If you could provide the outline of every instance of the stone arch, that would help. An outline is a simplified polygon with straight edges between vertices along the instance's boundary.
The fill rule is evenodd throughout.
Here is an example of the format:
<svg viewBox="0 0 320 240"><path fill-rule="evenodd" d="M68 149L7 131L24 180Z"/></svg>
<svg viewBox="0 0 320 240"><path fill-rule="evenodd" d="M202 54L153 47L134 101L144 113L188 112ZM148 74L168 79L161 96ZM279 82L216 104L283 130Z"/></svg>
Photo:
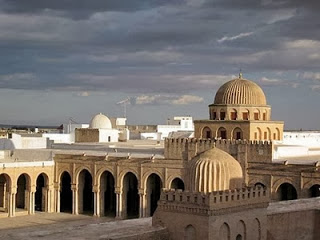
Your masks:
<svg viewBox="0 0 320 240"><path fill-rule="evenodd" d="M91 215L93 214L94 207L93 178L93 177L89 171L85 168L78 173L77 184L78 182L78 211L79 213L83 213Z"/></svg>
<svg viewBox="0 0 320 240"><path fill-rule="evenodd" d="M12 181L9 175L4 173L3 173L1 174L0 175L0 206L3 210L4 212L8 212L9 208L9 195L11 190L12 182Z"/></svg>
<svg viewBox="0 0 320 240"><path fill-rule="evenodd" d="M273 140L280 140L281 139L280 132L279 128L274 129L276 130L276 139Z"/></svg>
<svg viewBox="0 0 320 240"><path fill-rule="evenodd" d="M190 224L191 225L186 226L184 232L184 239L187 240L195 240L197 239L196 234L196 230L194 226Z"/></svg>
<svg viewBox="0 0 320 240"><path fill-rule="evenodd" d="M237 127L233 129L232 134L232 139L238 140L243 139L243 132L241 128Z"/></svg>
<svg viewBox="0 0 320 240"><path fill-rule="evenodd" d="M219 119L222 120L226 120L226 112L223 108L219 110L219 115L220 115Z"/></svg>
<svg viewBox="0 0 320 240"><path fill-rule="evenodd" d="M254 178L250 180L249 181L249 186L253 186L251 187L257 186L261 186L265 187L269 185L268 184L264 179Z"/></svg>
<svg viewBox="0 0 320 240"><path fill-rule="evenodd" d="M43 172L39 174L36 179L36 183L35 202L35 210L38 211L48 211L48 207L49 207L47 203L48 199L48 192L49 178L47 174Z"/></svg>
<svg viewBox="0 0 320 240"><path fill-rule="evenodd" d="M72 181L72 172L68 169L63 169L59 171L58 176L58 180L60 181L62 176L64 173L68 173L71 178Z"/></svg>
<svg viewBox="0 0 320 240"><path fill-rule="evenodd" d="M110 171L106 170L101 173L103 174L99 174L100 196L101 203L100 206L100 211L101 215L108 216L112 216L112 217L116 216L116 203L115 184L116 184L114 176Z"/></svg>
<svg viewBox="0 0 320 240"><path fill-rule="evenodd" d="M294 189L299 189L299 185L295 183L293 179L292 178L284 177L283 178L279 178L272 183L272 188L270 189L274 192L276 192L280 186L280 185L284 183L288 183L294 186L296 188Z"/></svg>
<svg viewBox="0 0 320 240"><path fill-rule="evenodd" d="M223 223L219 230L219 240L230 240L230 228L228 224L227 223Z"/></svg>
<svg viewBox="0 0 320 240"><path fill-rule="evenodd" d="M157 203L160 198L161 191L163 184L160 176L154 173L153 173L149 175L146 182L146 188L147 215L152 217L157 207Z"/></svg>
<svg viewBox="0 0 320 240"><path fill-rule="evenodd" d="M320 184L316 184L312 185L308 190L309 190L309 197L313 198L314 197L320 197Z"/></svg>
<svg viewBox="0 0 320 240"><path fill-rule="evenodd" d="M181 178L177 177L175 178L170 182L170 187L168 188L173 189L180 189L184 191L185 190L185 186L184 182Z"/></svg>
<svg viewBox="0 0 320 240"><path fill-rule="evenodd" d="M260 182L257 182L253 185L256 187L260 187L265 188L266 186L266 185Z"/></svg>
<svg viewBox="0 0 320 240"><path fill-rule="evenodd" d="M237 227L238 237L240 234L241 238L239 239L246 240L246 225L244 221L242 220L240 220L237 225Z"/></svg>
<svg viewBox="0 0 320 240"><path fill-rule="evenodd" d="M98 185L100 184L99 180L100 182L102 174L104 174L106 171L110 173L115 179L116 181L116 176L114 171L112 167L106 166L102 167L97 171L97 172L95 176L96 184Z"/></svg>
<svg viewBox="0 0 320 240"><path fill-rule="evenodd" d="M122 206L124 213L124 217L133 218L135 218L139 216L139 205L138 184L138 180L137 176L133 173L129 171L124 175L122 183L123 193L122 192L123 197Z"/></svg>
<svg viewBox="0 0 320 240"><path fill-rule="evenodd" d="M145 189L146 189L147 185L147 181L150 175L154 174L158 175L161 180L162 183L164 183L164 178L162 173L156 169L151 169L149 170L144 173L143 174L142 180L143 186L140 186Z"/></svg>
<svg viewBox="0 0 320 240"><path fill-rule="evenodd" d="M230 120L237 120L238 118L238 113L236 109L231 109L230 114Z"/></svg>
<svg viewBox="0 0 320 240"><path fill-rule="evenodd" d="M257 127L257 140L262 140L262 132L261 128Z"/></svg>
<svg viewBox="0 0 320 240"><path fill-rule="evenodd" d="M264 139L269 141L272 140L271 131L269 127L267 127L267 139Z"/></svg>
<svg viewBox="0 0 320 240"><path fill-rule="evenodd" d="M261 240L261 226L260 222L258 218L255 218L253 221L252 228L250 232L252 233L252 239Z"/></svg>
<svg viewBox="0 0 320 240"><path fill-rule="evenodd" d="M72 178L69 172L67 171L63 171L60 176L59 178L60 188L60 207L59 211L62 212L67 212L71 213L72 211L72 191L71 186L72 182Z"/></svg>
<svg viewBox="0 0 320 240"><path fill-rule="evenodd" d="M244 240L244 239L241 234L239 234L236 236L236 240Z"/></svg>
<svg viewBox="0 0 320 240"><path fill-rule="evenodd" d="M139 185L145 181L143 181L140 180L140 176L136 170L131 168L126 168L125 170L121 171L119 175L118 174L117 183L117 187L120 187L120 189L123 189L123 184L124 178L128 173L132 173L136 178L138 181L138 186L141 186Z"/></svg>
<svg viewBox="0 0 320 240"><path fill-rule="evenodd" d="M229 138L227 136L227 132L226 128L222 127L220 127L217 131L216 135L217 137L218 138L225 139Z"/></svg>
<svg viewBox="0 0 320 240"><path fill-rule="evenodd" d="M30 182L31 184L31 179L29 175L25 173L21 173L17 179L17 184L16 203L16 208L24 209L28 209L28 198L29 198L28 194L30 191L30 186L31 188Z"/></svg>
<svg viewBox="0 0 320 240"><path fill-rule="evenodd" d="M213 137L212 134L212 132L210 128L206 126L206 127L203 128L201 132L201 138L205 138L209 139Z"/></svg>
<svg viewBox="0 0 320 240"><path fill-rule="evenodd" d="M266 109L264 109L263 112L262 119L263 121L267 121L268 119L268 113Z"/></svg>
<svg viewBox="0 0 320 240"><path fill-rule="evenodd" d="M250 113L249 109L244 109L246 110L242 112L242 120L250 120Z"/></svg>
<svg viewBox="0 0 320 240"><path fill-rule="evenodd" d="M91 176L93 176L92 172L90 168L86 166L81 166L77 168L75 172L74 177L72 182L76 184L79 184L79 176L82 171L85 170L89 172Z"/></svg>
<svg viewBox="0 0 320 240"><path fill-rule="evenodd" d="M286 182L284 183L283 183L277 188L276 193L277 200L281 201L292 200L297 199L297 192L296 188L291 184Z"/></svg>
<svg viewBox="0 0 320 240"><path fill-rule="evenodd" d="M260 110L258 109L254 109L253 114L253 120L260 120Z"/></svg>

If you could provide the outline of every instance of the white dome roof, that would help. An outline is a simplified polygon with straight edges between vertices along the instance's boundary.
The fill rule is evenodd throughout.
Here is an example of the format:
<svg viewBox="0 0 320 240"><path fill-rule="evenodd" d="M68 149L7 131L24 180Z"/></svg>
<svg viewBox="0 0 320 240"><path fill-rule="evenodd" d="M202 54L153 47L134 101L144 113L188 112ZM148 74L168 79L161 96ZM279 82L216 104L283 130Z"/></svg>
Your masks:
<svg viewBox="0 0 320 240"><path fill-rule="evenodd" d="M108 117L101 113L100 113L96 115L91 119L89 128L96 129L112 129L112 125L110 119Z"/></svg>

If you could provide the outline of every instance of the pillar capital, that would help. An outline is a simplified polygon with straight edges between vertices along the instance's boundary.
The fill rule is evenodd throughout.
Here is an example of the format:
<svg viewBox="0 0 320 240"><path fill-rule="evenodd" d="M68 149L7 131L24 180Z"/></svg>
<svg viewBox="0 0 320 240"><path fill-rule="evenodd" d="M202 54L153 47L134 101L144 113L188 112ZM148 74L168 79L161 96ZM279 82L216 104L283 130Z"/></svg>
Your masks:
<svg viewBox="0 0 320 240"><path fill-rule="evenodd" d="M138 192L139 195L146 195L146 193L145 189L139 189Z"/></svg>
<svg viewBox="0 0 320 240"><path fill-rule="evenodd" d="M71 184L71 190L76 191L78 191L78 184Z"/></svg>
<svg viewBox="0 0 320 240"><path fill-rule="evenodd" d="M100 185L94 185L92 189L92 192L100 192Z"/></svg>
<svg viewBox="0 0 320 240"><path fill-rule="evenodd" d="M9 189L9 193L12 194L16 194L17 192L17 188L16 187L12 187Z"/></svg>
<svg viewBox="0 0 320 240"><path fill-rule="evenodd" d="M118 194L122 194L122 188L118 187L115 188L115 193Z"/></svg>
<svg viewBox="0 0 320 240"><path fill-rule="evenodd" d="M36 186L32 185L34 186L30 186L30 192L34 192L32 193L36 192Z"/></svg>

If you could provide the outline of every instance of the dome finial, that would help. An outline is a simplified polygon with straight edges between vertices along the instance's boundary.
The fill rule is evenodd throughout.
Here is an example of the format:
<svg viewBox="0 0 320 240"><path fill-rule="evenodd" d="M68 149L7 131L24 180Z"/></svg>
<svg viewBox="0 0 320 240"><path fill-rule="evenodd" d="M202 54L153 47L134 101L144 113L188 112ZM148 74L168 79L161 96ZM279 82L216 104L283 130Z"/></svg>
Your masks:
<svg viewBox="0 0 320 240"><path fill-rule="evenodd" d="M242 79L242 69L240 67L239 78L240 79Z"/></svg>

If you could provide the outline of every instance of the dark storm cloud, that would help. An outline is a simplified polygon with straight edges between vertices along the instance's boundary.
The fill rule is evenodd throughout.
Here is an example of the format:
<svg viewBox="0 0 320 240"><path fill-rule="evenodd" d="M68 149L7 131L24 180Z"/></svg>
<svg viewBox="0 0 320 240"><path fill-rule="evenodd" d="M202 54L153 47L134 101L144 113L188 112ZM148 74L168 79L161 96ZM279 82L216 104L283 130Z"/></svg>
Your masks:
<svg viewBox="0 0 320 240"><path fill-rule="evenodd" d="M175 92L201 90L216 86L227 79L241 67L252 73L265 72L263 77L282 71L316 72L320 62L320 57L316 54L320 50L319 13L319 1L277 1L265 0L261 1L251 0L244 1L232 0L180 0L174 1L152 0L145 1L139 0L122 1L118 0L71 1L63 0L58 1L40 0L21 1L15 0L0 0L0 46L1 52L0 87L22 89L53 89L57 90L72 89L81 91L95 90L163 92Z"/></svg>
<svg viewBox="0 0 320 240"><path fill-rule="evenodd" d="M2 0L2 9L7 12L12 13L31 13L29 14L51 10L60 12L72 17L77 18L85 18L96 12L113 11L120 11L131 12L155 7L164 5L169 3L172 4L179 1L155 0L132 0L128 1L114 0L79 0L75 1L65 0L54 0L56 1L48 0Z"/></svg>

